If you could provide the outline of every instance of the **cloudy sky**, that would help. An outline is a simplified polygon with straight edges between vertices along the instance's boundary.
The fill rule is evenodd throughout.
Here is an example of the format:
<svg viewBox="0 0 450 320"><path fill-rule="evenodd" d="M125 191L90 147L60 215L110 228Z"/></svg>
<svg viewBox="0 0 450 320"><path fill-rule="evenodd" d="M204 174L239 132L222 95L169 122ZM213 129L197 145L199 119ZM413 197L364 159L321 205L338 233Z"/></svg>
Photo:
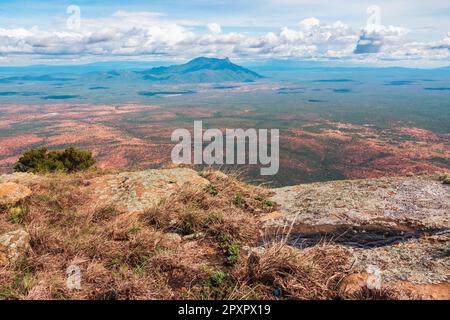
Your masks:
<svg viewBox="0 0 450 320"><path fill-rule="evenodd" d="M404 0L384 0L376 1L354 0L183 0L136 0L118 1L82 0L76 1L0 0L0 65L48 63L57 63L61 64L111 60L183 60L198 56L226 56L238 60L284 59L330 61L346 64L429 66L450 65L450 6L447 0L408 1Z"/></svg>

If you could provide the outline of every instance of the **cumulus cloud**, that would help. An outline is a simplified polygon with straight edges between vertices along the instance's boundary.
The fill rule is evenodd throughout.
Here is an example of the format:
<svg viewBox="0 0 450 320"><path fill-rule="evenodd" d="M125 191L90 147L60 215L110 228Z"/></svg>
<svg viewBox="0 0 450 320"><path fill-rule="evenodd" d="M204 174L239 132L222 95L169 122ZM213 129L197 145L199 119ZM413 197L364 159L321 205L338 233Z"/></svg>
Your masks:
<svg viewBox="0 0 450 320"><path fill-rule="evenodd" d="M403 42L403 38L409 31L405 28L393 26L386 26L378 24L372 24L367 26L361 30L361 34L358 40L356 47L354 51L355 54L378 53L380 52L383 46L390 45L399 45Z"/></svg>
<svg viewBox="0 0 450 320"><path fill-rule="evenodd" d="M109 58L127 56L134 59L143 56L160 56L178 58L188 58L200 55L216 55L220 56L260 58L342 59L378 59L382 60L439 59L449 59L450 35L438 41L428 43L407 41L405 36L409 30L394 26L372 25L356 31L343 22L324 23L313 17L300 21L297 27L282 27L277 31L268 32L257 36L251 33L237 32L223 32L221 26L216 23L207 24L207 33L194 27L203 25L195 21L170 22L162 13L118 11L109 17L94 19L83 19L79 30L71 30L59 31L43 30L38 27L26 28L0 29L0 60L29 59L62 59L66 58L95 60L98 56Z"/></svg>

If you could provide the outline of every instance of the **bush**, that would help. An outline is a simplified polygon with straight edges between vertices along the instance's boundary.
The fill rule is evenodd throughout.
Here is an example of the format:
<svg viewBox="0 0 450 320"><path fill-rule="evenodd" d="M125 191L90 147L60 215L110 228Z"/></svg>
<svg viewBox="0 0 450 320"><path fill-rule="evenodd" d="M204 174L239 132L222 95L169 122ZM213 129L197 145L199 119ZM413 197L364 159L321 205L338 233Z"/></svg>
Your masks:
<svg viewBox="0 0 450 320"><path fill-rule="evenodd" d="M22 155L14 166L14 170L18 172L25 172L42 173L60 171L73 172L85 170L89 168L95 164L95 160L90 151L85 151L70 147L62 151L48 151L48 149L43 147L44 148L34 148L27 151Z"/></svg>
<svg viewBox="0 0 450 320"><path fill-rule="evenodd" d="M450 184L450 173L445 173L443 174L439 177L439 180L444 184Z"/></svg>

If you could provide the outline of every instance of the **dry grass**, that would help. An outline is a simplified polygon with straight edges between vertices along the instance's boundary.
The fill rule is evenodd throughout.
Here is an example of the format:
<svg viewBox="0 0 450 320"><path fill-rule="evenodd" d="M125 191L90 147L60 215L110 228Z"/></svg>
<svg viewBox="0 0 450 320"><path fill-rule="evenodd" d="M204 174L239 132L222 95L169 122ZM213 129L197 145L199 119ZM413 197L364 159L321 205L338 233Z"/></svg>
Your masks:
<svg viewBox="0 0 450 320"><path fill-rule="evenodd" d="M158 244L162 234L146 226L136 217L125 217L111 207L91 208L85 204L89 199L89 195L84 193L82 186L94 173L72 175L58 174L40 177L39 182L32 182L33 195L22 204L28 209L23 224L31 236L31 251L27 258L12 270L8 268L0 269L0 298L49 299L128 299L151 298L172 298L171 288L164 286L164 280L157 275L151 276L141 271L149 266L149 260L159 249ZM83 286L81 290L69 290L66 285L66 269L71 265L80 266ZM5 220L6 216L2 215L2 224L11 223ZM8 229L14 229L13 224ZM160 288L154 290L148 288Z"/></svg>
<svg viewBox="0 0 450 320"><path fill-rule="evenodd" d="M112 206L94 208L89 206L90 197L84 191L89 179L101 174L95 171L70 175L56 173L28 181L28 185L33 191L33 195L19 206L27 210L20 224L30 233L32 250L25 259L15 266L0 269L0 298L9 299L165 299L186 297L191 286L202 287L204 279L210 274L203 269L209 265L228 268L228 251L241 244L253 242L257 237L256 213L269 210L256 197L265 197L267 190L246 186L234 178L227 178L211 171L204 172L204 176L212 182L205 190L185 189L175 197L168 199L157 208L141 215L120 213ZM72 264L81 268L82 286L80 290L69 290L66 285L66 270ZM204 234L179 244L166 236L168 232L186 235L200 232ZM17 220L14 224L5 213L0 218L1 231L8 231L17 228ZM237 191L244 197L237 205L232 202ZM239 250L230 252L239 255Z"/></svg>
<svg viewBox="0 0 450 320"><path fill-rule="evenodd" d="M269 193L267 189L249 186L242 183L235 177L231 176L226 177L222 174L214 171L205 171L200 174L212 183L203 190L187 189L183 190L175 196L162 202L156 208L149 210L143 214L143 219L149 224L163 230L187 235L201 233L214 238L227 236L245 243L252 243L259 237L258 224L256 220L258 213L269 212L274 209L274 205L267 200Z"/></svg>
<svg viewBox="0 0 450 320"><path fill-rule="evenodd" d="M248 274L250 283L257 284L261 284L264 289L262 295L268 298L276 296L291 299L334 299L338 298L339 292L339 283L349 273L351 266L350 252L342 247L325 244L317 245L313 247L301 250L287 246L282 243L277 243L265 248L263 252L251 254L248 260Z"/></svg>
<svg viewBox="0 0 450 320"><path fill-rule="evenodd" d="M111 206L89 207L90 195L85 192L88 180L102 173L90 172L71 175L54 174L41 177L28 183L34 194L19 205L24 211L19 220L12 220L6 212L0 213L0 231L13 230L20 224L31 234L31 252L14 266L0 268L0 299L331 299L342 298L339 293L339 282L349 273L350 263L348 251L338 246L323 244L302 250L291 248L282 243L268 244L260 254L249 251L261 238L262 232L258 220L259 215L275 210L275 204L268 200L270 192L266 189L241 183L237 176L207 170L200 174L211 182L204 190L185 189L161 203L155 208L139 214L120 212ZM79 266L81 273L81 290L71 290L66 286L67 268L72 265ZM396 298L393 292L361 292L353 296L344 298Z"/></svg>

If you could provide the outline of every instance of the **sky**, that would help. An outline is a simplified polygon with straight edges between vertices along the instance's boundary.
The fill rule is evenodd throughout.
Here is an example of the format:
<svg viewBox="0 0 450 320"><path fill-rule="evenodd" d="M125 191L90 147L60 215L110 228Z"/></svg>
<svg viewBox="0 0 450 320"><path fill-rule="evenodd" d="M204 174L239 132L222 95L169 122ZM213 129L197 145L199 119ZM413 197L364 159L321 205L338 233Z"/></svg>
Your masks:
<svg viewBox="0 0 450 320"><path fill-rule="evenodd" d="M235 60L297 60L330 61L343 64L389 65L429 67L450 65L450 6L448 0L429 0L425 1L387 0L372 1L360 0L205 0L136 0L118 1L82 0L76 1L0 0L0 65L87 63L99 61L130 60L184 60L200 56L229 57Z"/></svg>

